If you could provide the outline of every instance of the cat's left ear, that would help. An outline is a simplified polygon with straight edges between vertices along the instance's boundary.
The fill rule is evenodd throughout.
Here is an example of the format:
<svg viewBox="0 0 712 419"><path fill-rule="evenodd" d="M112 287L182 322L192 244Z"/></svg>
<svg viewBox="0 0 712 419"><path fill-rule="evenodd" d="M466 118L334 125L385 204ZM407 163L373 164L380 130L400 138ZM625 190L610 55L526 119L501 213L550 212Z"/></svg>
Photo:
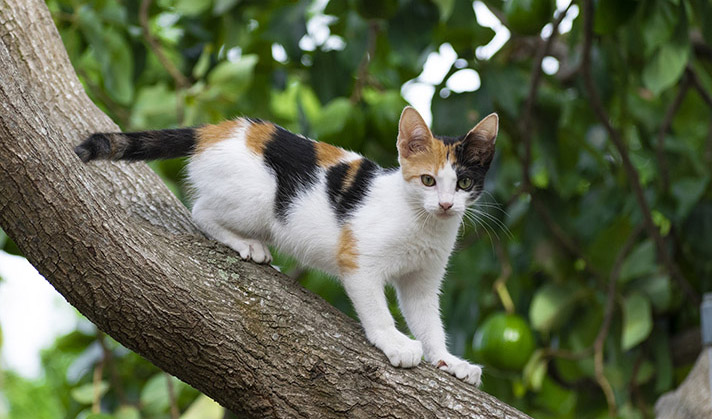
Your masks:
<svg viewBox="0 0 712 419"><path fill-rule="evenodd" d="M493 146L496 140L498 131L499 119L497 113L491 113L483 119L473 128L469 131L466 137L469 140L475 140L491 144Z"/></svg>
<svg viewBox="0 0 712 419"><path fill-rule="evenodd" d="M419 113L412 107L406 106L401 115L399 123L399 130L397 142L397 147L399 152L399 156L403 158L407 158L413 155L428 151L430 148L432 140L432 133Z"/></svg>
<svg viewBox="0 0 712 419"><path fill-rule="evenodd" d="M476 160L485 161L490 160L494 152L494 147L498 131L499 119L497 113L492 113L483 119L473 128L469 131L465 137L465 143L470 157Z"/></svg>

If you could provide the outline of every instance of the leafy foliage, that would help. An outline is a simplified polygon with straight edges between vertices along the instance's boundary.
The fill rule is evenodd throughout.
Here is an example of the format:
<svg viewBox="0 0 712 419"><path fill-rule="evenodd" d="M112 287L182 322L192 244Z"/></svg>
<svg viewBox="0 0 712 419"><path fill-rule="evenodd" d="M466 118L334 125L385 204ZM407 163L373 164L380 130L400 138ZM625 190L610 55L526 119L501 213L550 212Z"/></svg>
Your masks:
<svg viewBox="0 0 712 419"><path fill-rule="evenodd" d="M297 132L364 153L384 165L395 165L395 139L399 114L406 102L401 95L404 83L418 78L429 55L447 42L458 56L441 81L432 82L433 131L447 135L461 135L488 112L497 111L502 119L497 153L486 187L490 194L477 205L476 220L464 228L460 248L453 256L443 291L443 313L453 351L481 363L471 344L476 328L488 315L508 309L527 320L538 347L521 370L485 369L484 390L536 417L596 417L612 412L624 417L650 416L655 399L680 381L692 361L675 356L675 338L699 324L695 297L712 288L712 204L711 177L712 7L706 0L601 0L594 2L590 30L585 24L587 1L577 1L568 9L570 29L560 26L546 52L559 67L542 75L539 54L553 30L541 26L555 20L551 0L484 0L510 30L511 37L495 55L486 58L480 48L491 41L495 32L479 24L470 0L332 0L325 2L224 0L89 1L47 0L72 61L92 99L125 130L152 129L214 122L238 115L266 118ZM101 390L100 411L120 417L165 417L169 411L162 375L146 362L112 343L110 351L120 380L93 379L91 369L104 357L84 355L98 344L97 336L72 334L59 341L45 356L46 380L44 388L6 374L6 396L13 407L26 405L23 393L47 394L45 412L57 407L69 417L87 409L89 390ZM277 262L339 308L354 315L339 284L317 272L302 272L282 255ZM180 185L182 160L151 163L181 199L186 196ZM474 91L454 91L447 81L463 67L478 72L482 84ZM185 410L198 393L175 382L178 408ZM597 113L592 94L599 95L606 118ZM78 376L69 374L78 361L86 366ZM591 55L588 90L585 54ZM634 192L638 181L646 209ZM622 148L613 143L616 132L622 140Z"/></svg>

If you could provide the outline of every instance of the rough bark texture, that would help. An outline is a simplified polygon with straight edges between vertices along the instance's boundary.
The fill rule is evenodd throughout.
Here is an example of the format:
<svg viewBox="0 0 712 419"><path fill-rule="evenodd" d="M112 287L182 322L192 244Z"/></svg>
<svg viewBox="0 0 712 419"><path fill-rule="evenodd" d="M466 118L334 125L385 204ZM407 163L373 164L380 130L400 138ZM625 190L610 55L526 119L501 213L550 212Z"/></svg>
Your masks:
<svg viewBox="0 0 712 419"><path fill-rule="evenodd" d="M107 163L81 164L71 147L91 131L118 129L86 96L65 52L46 6L40 1L0 1L0 226L15 240L28 259L67 300L110 336L229 408L248 417L384 417L527 417L498 400L426 364L411 370L393 369L380 352L368 345L357 323L271 268L239 261L231 250L204 238L191 223L189 213L145 164Z"/></svg>
<svg viewBox="0 0 712 419"><path fill-rule="evenodd" d="M663 394L658 400L655 405L655 414L657 419L685 419L708 418L712 417L712 393L711 384L712 376L710 373L710 360L712 357L712 348L707 347L700 354L695 364L687 377L676 390Z"/></svg>

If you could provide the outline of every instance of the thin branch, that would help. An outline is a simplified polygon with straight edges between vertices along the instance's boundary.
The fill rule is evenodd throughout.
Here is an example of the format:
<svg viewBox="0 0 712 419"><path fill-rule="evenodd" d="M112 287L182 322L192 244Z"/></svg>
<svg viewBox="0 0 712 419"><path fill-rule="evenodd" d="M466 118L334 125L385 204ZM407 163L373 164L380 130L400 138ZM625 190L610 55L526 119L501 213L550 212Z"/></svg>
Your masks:
<svg viewBox="0 0 712 419"><path fill-rule="evenodd" d="M664 150L664 143L665 137L672 123L674 117L682 103L690 86L690 76L683 76L677 95L667 109L665 116L659 130L657 138L656 151L662 186L662 190L666 193L669 189L670 184L669 177L669 171L667 159Z"/></svg>
<svg viewBox="0 0 712 419"><path fill-rule="evenodd" d="M96 414L100 413L101 409L101 384L105 360L106 359L102 358L99 363L95 366L93 374L93 393L92 406L91 411Z"/></svg>
<svg viewBox="0 0 712 419"><path fill-rule="evenodd" d="M604 344L609 331L613 316L615 304L616 286L619 275L626 257L636 242L643 229L642 226L638 226L631 234L628 239L619 252L610 273L607 293L607 297L604 318L602 325L594 342L594 365L596 380L604 393L609 407L609 414L611 417L615 416L616 408L615 397L611 386L604 374L603 356Z"/></svg>
<svg viewBox="0 0 712 419"><path fill-rule="evenodd" d="M593 4L592 0L586 0L584 6L584 43L582 67L582 73L585 88L589 96L589 101L596 115L608 133L621 158L624 169L629 179L636 200L643 216L645 227L649 236L653 239L658 256L668 272L678 283L692 303L699 304L701 298L680 272L674 261L668 253L665 242L653 220L651 211L647 201L637 172L630 159L627 148L619 131L614 128L597 92L591 72L591 50L593 39Z"/></svg>
<svg viewBox="0 0 712 419"><path fill-rule="evenodd" d="M515 307L510 295L506 287L506 283L513 271L509 256L506 249L498 239L493 242L502 268L500 276L495 281L493 284L493 288L498 295L507 313L512 314L515 312Z"/></svg>
<svg viewBox="0 0 712 419"><path fill-rule="evenodd" d="M169 396L170 407L170 411L171 419L178 419L180 416L180 412L178 408L176 396L172 378L170 374L165 373L167 387L167 391Z"/></svg>
<svg viewBox="0 0 712 419"><path fill-rule="evenodd" d="M702 98L708 106L712 107L712 95L705 89L696 73L689 65L686 69L686 74L690 81L692 85L698 92Z"/></svg>
<svg viewBox="0 0 712 419"><path fill-rule="evenodd" d="M540 43L533 65L529 92L524 105L524 109L519 128L521 137L524 144L523 169L526 170L525 175L525 179L529 183L529 170L531 158L531 131L530 127L533 108L537 95L543 73L542 64L543 60L549 53L558 32L559 26L567 14L569 9L574 4L572 0L568 5L552 22L552 30L551 34L545 41Z"/></svg>
<svg viewBox="0 0 712 419"><path fill-rule="evenodd" d="M371 20L369 23L367 42L367 49L358 67L356 79L350 99L351 104L358 103L362 97L363 89L367 84L369 75L368 71L368 67L375 54L376 46L376 39L380 30L379 22L375 20Z"/></svg>
<svg viewBox="0 0 712 419"><path fill-rule="evenodd" d="M710 123L707 138L707 142L705 152L705 160L708 164L712 163L712 115L710 118Z"/></svg>
<svg viewBox="0 0 712 419"><path fill-rule="evenodd" d="M103 360L109 372L109 377L111 384L111 386L115 391L120 404L124 405L128 405L129 403L123 388L123 384L116 368L112 352L106 343L105 334L96 328L97 338L103 353Z"/></svg>

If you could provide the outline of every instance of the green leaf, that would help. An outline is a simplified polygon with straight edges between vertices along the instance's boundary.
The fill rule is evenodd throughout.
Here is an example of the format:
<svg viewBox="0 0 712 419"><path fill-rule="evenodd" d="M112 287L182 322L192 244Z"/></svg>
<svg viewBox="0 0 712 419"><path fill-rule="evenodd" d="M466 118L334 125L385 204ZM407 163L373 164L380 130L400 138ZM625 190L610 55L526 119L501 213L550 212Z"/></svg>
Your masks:
<svg viewBox="0 0 712 419"><path fill-rule="evenodd" d="M142 419L139 411L136 407L132 406L120 406L114 413L114 419Z"/></svg>
<svg viewBox="0 0 712 419"><path fill-rule="evenodd" d="M219 16L224 14L235 6L240 0L215 0L212 12L214 16Z"/></svg>
<svg viewBox="0 0 712 419"><path fill-rule="evenodd" d="M215 401L204 395L200 395L180 417L180 419L219 419L223 418L225 412L223 407Z"/></svg>
<svg viewBox="0 0 712 419"><path fill-rule="evenodd" d="M95 388L93 383L87 383L71 390L71 395L74 400L81 404L92 404L93 400L94 400ZM107 392L109 388L109 384L105 381L100 381L98 388L98 392L100 398Z"/></svg>
<svg viewBox="0 0 712 419"><path fill-rule="evenodd" d="M212 0L176 0L175 7L176 11L187 16L192 16L200 14L204 12L210 8L212 4Z"/></svg>
<svg viewBox="0 0 712 419"><path fill-rule="evenodd" d="M546 284L538 289L532 300L529 313L529 317L533 328L541 332L546 333L557 328L566 322L569 314L574 307L576 301L581 297L582 293L569 286L562 286L555 284Z"/></svg>
<svg viewBox="0 0 712 419"><path fill-rule="evenodd" d="M139 92L133 106L130 119L131 128L136 130L143 129L153 129L168 128L177 125L177 99L175 90L170 89L165 83L162 82L155 85L142 87Z"/></svg>
<svg viewBox="0 0 712 419"><path fill-rule="evenodd" d="M623 309L623 326L621 346L624 351L634 347L647 338L652 329L652 312L649 300L640 293L636 292L625 298Z"/></svg>
<svg viewBox="0 0 712 419"><path fill-rule="evenodd" d="M208 75L208 81L210 92L229 100L236 100L245 92L252 82L254 74L254 69L258 61L258 56L254 54L241 56L237 61L224 61L218 64Z"/></svg>
<svg viewBox="0 0 712 419"><path fill-rule="evenodd" d="M663 312L669 309L672 301L672 287L669 276L665 275L654 275L635 282L632 288L636 289L647 296L650 300L656 312Z"/></svg>
<svg viewBox="0 0 712 419"><path fill-rule="evenodd" d="M174 392L177 396L185 385L178 379L163 372L155 374L152 378L151 377L141 390L140 399L143 412L154 414L167 411L170 405L170 397L168 391L168 379L172 380Z"/></svg>
<svg viewBox="0 0 712 419"><path fill-rule="evenodd" d="M646 65L643 71L643 81L646 87L651 90L653 94L658 95L662 92L676 83L682 74L688 61L690 51L689 46L670 42L661 46L657 51L654 56Z"/></svg>
<svg viewBox="0 0 712 419"><path fill-rule="evenodd" d="M353 106L349 100L345 98L339 98L330 102L323 108L320 116L314 127L316 134L319 138L332 136L343 131L353 109Z"/></svg>
<svg viewBox="0 0 712 419"><path fill-rule="evenodd" d="M618 282L625 283L632 279L638 278L656 271L655 252L654 243L650 240L646 240L637 246L628 256L622 266L619 276Z"/></svg>
<svg viewBox="0 0 712 419"><path fill-rule="evenodd" d="M110 27L101 27L101 20L94 11L87 6L82 6L78 12L78 24L85 37L89 42L100 66L105 89L112 99L121 104L128 104L133 96L133 55L127 41L121 33Z"/></svg>
<svg viewBox="0 0 712 419"><path fill-rule="evenodd" d="M672 193L678 203L676 214L680 219L684 219L699 200L707 188L709 181L709 176L705 176L703 177L689 177L676 180L672 186Z"/></svg>
<svg viewBox="0 0 712 419"><path fill-rule="evenodd" d="M543 356L544 354L543 350L537 349L532 355L522 371L522 375L525 387L537 391L541 388L543 380L546 375L548 360Z"/></svg>
<svg viewBox="0 0 712 419"><path fill-rule="evenodd" d="M457 0L433 0L438 7L440 11L440 21L447 21L452 14L456 1Z"/></svg>

